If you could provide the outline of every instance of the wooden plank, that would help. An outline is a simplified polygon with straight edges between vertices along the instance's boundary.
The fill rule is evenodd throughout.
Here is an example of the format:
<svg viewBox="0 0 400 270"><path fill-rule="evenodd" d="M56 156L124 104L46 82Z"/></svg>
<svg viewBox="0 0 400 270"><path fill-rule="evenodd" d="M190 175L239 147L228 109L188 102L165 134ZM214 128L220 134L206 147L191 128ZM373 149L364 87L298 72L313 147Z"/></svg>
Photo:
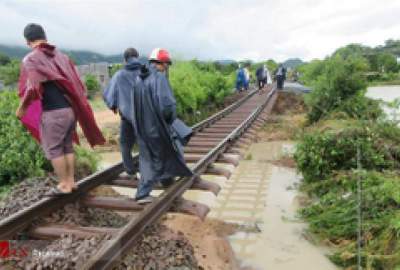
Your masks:
<svg viewBox="0 0 400 270"><path fill-rule="evenodd" d="M79 238L85 238L102 234L115 234L119 230L116 228L90 227L86 227L70 225L60 224L46 224L48 225L39 226L31 228L28 232L28 235L36 239L47 240L53 240L59 238L63 235L67 234L68 235L74 235Z"/></svg>

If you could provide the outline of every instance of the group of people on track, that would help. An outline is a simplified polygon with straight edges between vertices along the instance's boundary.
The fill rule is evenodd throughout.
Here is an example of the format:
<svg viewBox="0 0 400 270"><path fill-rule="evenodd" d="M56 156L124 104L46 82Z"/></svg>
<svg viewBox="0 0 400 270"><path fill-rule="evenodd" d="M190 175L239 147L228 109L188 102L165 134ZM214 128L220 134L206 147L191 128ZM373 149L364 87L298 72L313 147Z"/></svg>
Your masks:
<svg viewBox="0 0 400 270"><path fill-rule="evenodd" d="M133 177L134 171L131 151L135 142L139 147L139 168L140 176L135 200L139 203L148 203L154 199L150 194L155 184L160 183L166 187L174 183L175 177L192 176L192 172L186 165L183 154L183 146L191 135L192 130L176 117L176 102L168 78L168 69L172 62L168 51L158 48L153 50L150 56L148 65L143 65L138 61L139 54L135 48L127 48L124 53L124 67L113 76L110 83L103 94L107 106L121 117L120 136L121 150L125 171ZM70 58L48 43L44 28L37 24L28 24L23 31L28 46L33 50L22 60L19 88L20 104L15 114L41 144L46 157L50 160L60 183L48 192L47 196L62 196L72 193L77 187L74 177L74 155L73 142L79 142L75 126L79 123L86 138L91 146L104 144L105 140L97 125L91 108L86 96L86 90Z"/></svg>
<svg viewBox="0 0 400 270"><path fill-rule="evenodd" d="M168 50L157 48L153 50L146 65L140 62L138 50L129 47L124 53L124 67L115 73L103 94L104 101L113 112L120 115L120 143L124 169L131 178L140 177L135 198L138 203L147 203L152 201L151 191L157 183L167 187L173 184L176 177L192 176L193 172L186 165L183 153L183 147L192 134L192 130L177 118L175 98L168 79L168 70L172 62ZM50 161L59 180L58 185L48 192L48 196L61 196L72 193L77 187L74 177L74 164L75 160L73 142L79 142L76 130L77 122L91 146L104 144L105 140L95 120L93 112L87 99L86 89L80 78L75 66L68 56L59 51L54 45L49 44L43 27L37 24L28 24L24 30L24 36L28 45L32 50L22 61L19 83L20 104L15 114L41 144L46 157ZM239 91L249 89L250 73L247 67L238 66L236 86ZM265 64L255 71L260 90L268 83L272 83L271 76ZM282 89L287 69L280 65L275 74L278 88ZM132 149L135 142L139 148L139 176L134 175L138 168L134 168Z"/></svg>
<svg viewBox="0 0 400 270"><path fill-rule="evenodd" d="M243 68L242 64L239 64L239 67L236 73L236 91L239 92L249 89L249 86L251 78L251 74L247 66ZM256 74L257 83L259 90L265 89L264 86L272 83L271 75L265 63L256 70L255 76ZM277 81L277 88L281 90L283 87L284 82L286 78L286 69L281 63L274 73L275 80Z"/></svg>

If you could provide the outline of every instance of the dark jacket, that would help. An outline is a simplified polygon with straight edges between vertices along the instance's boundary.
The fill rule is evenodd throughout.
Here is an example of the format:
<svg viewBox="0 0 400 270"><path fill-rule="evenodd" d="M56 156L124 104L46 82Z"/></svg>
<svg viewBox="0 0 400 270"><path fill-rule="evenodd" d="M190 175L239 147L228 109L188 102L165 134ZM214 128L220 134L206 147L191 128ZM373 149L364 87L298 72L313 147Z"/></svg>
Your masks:
<svg viewBox="0 0 400 270"><path fill-rule="evenodd" d="M132 122L133 109L131 99L132 101L132 94L136 80L140 73L141 64L137 58L130 58L125 65L124 68L116 72L105 90L103 94L103 98L105 102L110 109L116 109L120 112L121 116L128 120Z"/></svg>
<svg viewBox="0 0 400 270"><path fill-rule="evenodd" d="M137 139L140 153L139 158L139 167L141 175L141 181L150 181L152 182L178 176L191 176L192 172L185 164L182 145L179 141L176 133L172 127L172 124L176 118L176 102L168 80L164 74L156 70L154 66L150 66L150 70L143 70L135 85L133 100L133 124L137 133Z"/></svg>

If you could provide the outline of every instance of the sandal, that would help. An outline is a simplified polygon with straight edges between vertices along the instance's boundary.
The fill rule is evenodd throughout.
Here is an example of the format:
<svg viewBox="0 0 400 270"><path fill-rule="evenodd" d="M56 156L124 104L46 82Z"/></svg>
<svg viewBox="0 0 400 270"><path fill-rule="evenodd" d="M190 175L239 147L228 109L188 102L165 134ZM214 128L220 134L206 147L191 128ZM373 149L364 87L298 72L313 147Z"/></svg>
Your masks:
<svg viewBox="0 0 400 270"><path fill-rule="evenodd" d="M70 192L66 192L62 191L56 187L54 187L50 189L49 192L45 193L44 196L49 197L57 197L67 195L72 193L72 191Z"/></svg>

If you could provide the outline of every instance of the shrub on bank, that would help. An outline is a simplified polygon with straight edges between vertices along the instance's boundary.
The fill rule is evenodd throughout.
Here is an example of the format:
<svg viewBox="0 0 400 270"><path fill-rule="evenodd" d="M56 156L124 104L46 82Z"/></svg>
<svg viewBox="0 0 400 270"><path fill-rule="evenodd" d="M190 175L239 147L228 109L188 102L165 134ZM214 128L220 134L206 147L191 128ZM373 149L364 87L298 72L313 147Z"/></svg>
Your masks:
<svg viewBox="0 0 400 270"><path fill-rule="evenodd" d="M319 181L330 175L333 171L340 170L348 170L357 168L357 151L360 150L360 160L364 169L381 170L387 169L400 168L400 129L392 123L380 123L364 122L352 120L344 120L334 121L330 120L322 123L305 133L298 144L294 156L297 163L297 167L304 177L304 181L309 182Z"/></svg>
<svg viewBox="0 0 400 270"><path fill-rule="evenodd" d="M34 139L30 135L15 116L15 112L19 102L16 91L4 91L0 93L0 181L0 185L6 185L15 183L22 180L27 177L42 176L48 171L52 169L50 163L46 160L40 147ZM87 173L95 172L97 165L96 158L87 150L78 147L76 152L77 166L77 171L83 170Z"/></svg>
<svg viewBox="0 0 400 270"><path fill-rule="evenodd" d="M366 83L361 73L366 69L367 64L363 58L349 58L345 60L339 56L335 56L327 59L321 64L324 68L322 69L321 74L316 77L313 86L312 84L313 90L306 100L307 104L309 107L309 112L307 116L310 123L316 122L341 106L343 102L357 95L360 95L358 99L366 98L364 94L366 87Z"/></svg>
<svg viewBox="0 0 400 270"><path fill-rule="evenodd" d="M309 222L311 231L327 239L339 249L330 257L334 262L343 267L356 266L357 260L356 242L358 229L362 229L362 266L368 269L393 269L400 264L400 171L389 172L363 171L342 171L322 181L306 185L308 193L319 196L319 200L301 210L301 215ZM357 207L361 203L362 219L362 227L358 228ZM358 201L357 188L357 181L360 181L362 188L361 202Z"/></svg>

